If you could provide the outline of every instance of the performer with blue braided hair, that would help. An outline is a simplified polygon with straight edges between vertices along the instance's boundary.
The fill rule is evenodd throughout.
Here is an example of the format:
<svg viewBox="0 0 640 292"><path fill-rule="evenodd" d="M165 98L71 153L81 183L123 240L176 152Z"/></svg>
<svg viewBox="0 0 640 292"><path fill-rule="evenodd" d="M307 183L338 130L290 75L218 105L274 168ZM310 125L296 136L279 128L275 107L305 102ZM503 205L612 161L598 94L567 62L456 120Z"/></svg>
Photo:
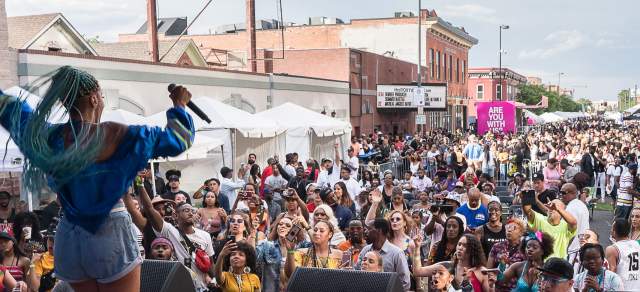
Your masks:
<svg viewBox="0 0 640 292"><path fill-rule="evenodd" d="M134 180L138 171L144 168L150 158L179 155L191 146L195 132L192 119L184 109L192 96L186 88L179 86L170 95L174 106L167 111L167 128L140 126L128 126L116 123L99 123L104 106L103 97L97 80L87 72L68 66L64 66L39 80L34 86L39 87L51 82L42 100L35 109L19 98L0 93L0 124L10 132L12 138L25 156L23 183L28 190L38 193L46 184L57 194L63 210L63 217L57 228L54 253L56 277L70 283L75 291L138 291L140 284L140 265L142 261L132 228L131 219L121 200ZM68 123L50 124L47 119L61 109L69 118Z"/></svg>

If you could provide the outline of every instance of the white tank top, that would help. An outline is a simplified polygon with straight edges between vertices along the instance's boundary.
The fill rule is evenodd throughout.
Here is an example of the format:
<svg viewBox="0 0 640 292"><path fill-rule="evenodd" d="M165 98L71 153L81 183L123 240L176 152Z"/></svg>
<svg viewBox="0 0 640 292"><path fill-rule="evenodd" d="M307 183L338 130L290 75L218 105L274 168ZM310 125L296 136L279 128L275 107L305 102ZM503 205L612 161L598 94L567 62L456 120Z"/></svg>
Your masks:
<svg viewBox="0 0 640 292"><path fill-rule="evenodd" d="M625 241L616 242L614 245L617 249L619 253L619 259L616 272L622 279L625 290L632 291L640 291L640 244L634 240L623 240Z"/></svg>

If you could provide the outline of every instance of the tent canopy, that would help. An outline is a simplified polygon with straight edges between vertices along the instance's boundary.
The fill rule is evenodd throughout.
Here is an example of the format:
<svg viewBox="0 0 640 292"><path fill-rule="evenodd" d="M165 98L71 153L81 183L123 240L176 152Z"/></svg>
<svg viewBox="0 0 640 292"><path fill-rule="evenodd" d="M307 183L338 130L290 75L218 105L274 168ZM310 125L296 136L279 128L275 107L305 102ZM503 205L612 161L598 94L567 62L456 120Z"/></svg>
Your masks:
<svg viewBox="0 0 640 292"><path fill-rule="evenodd" d="M120 109L115 109L117 110L106 111L102 114L101 118L101 122L115 122L127 125L143 125L147 123L146 119L142 116Z"/></svg>
<svg viewBox="0 0 640 292"><path fill-rule="evenodd" d="M256 116L252 114L223 103L209 97L199 97L192 100L209 116L213 124L208 124L192 113L193 118L196 130L227 129L237 129L244 137L261 138L273 137L283 132L274 121L264 118ZM150 123L159 126L166 126L166 116L165 112L161 112L148 117Z"/></svg>
<svg viewBox="0 0 640 292"><path fill-rule="evenodd" d="M624 111L624 114L631 115L629 114L633 114L639 111L640 111L640 104L638 104L634 106L629 108Z"/></svg>
<svg viewBox="0 0 640 292"><path fill-rule="evenodd" d="M343 135L351 130L351 125L348 123L316 112L292 103L286 103L262 112L255 114L255 116L263 117L274 121L282 128L290 129L297 128L304 128L313 130L317 136L323 137L330 136Z"/></svg>

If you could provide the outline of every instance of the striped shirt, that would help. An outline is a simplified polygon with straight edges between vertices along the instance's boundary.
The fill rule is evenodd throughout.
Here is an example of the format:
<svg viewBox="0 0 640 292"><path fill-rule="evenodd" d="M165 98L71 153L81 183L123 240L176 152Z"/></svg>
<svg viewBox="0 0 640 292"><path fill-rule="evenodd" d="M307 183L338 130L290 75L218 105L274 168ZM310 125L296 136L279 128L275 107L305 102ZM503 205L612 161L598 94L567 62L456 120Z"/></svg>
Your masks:
<svg viewBox="0 0 640 292"><path fill-rule="evenodd" d="M627 169L621 176L620 179L620 187L618 191L617 205L622 206L631 206L633 203L633 196L629 193L628 189L633 187L633 182L634 178Z"/></svg>

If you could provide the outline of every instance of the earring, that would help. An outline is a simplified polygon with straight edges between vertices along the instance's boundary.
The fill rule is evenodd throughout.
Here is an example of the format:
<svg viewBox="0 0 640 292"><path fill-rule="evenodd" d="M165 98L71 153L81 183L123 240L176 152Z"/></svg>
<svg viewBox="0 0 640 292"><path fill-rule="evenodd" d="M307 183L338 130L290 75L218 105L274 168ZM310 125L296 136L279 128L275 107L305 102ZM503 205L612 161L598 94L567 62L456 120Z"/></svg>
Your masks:
<svg viewBox="0 0 640 292"><path fill-rule="evenodd" d="M244 269L244 273L247 274L251 272L251 268L247 266L245 266Z"/></svg>

